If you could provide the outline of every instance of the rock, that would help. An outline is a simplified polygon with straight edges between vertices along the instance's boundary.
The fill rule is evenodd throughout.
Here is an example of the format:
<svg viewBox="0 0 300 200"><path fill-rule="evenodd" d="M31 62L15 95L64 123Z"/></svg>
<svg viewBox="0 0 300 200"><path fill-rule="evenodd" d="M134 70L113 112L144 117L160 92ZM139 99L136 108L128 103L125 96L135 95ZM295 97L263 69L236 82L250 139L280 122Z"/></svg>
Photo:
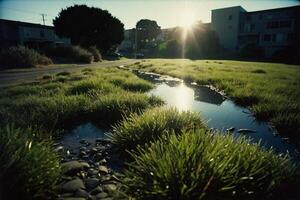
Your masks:
<svg viewBox="0 0 300 200"><path fill-rule="evenodd" d="M103 159L99 161L100 166L101 165L103 165L107 164L107 160L105 159Z"/></svg>
<svg viewBox="0 0 300 200"><path fill-rule="evenodd" d="M95 178L90 178L85 180L85 184L88 189L93 189L99 185L99 179Z"/></svg>
<svg viewBox="0 0 300 200"><path fill-rule="evenodd" d="M99 186L97 186L97 187L93 189L90 193L91 195L95 195L99 193L103 192L103 188Z"/></svg>
<svg viewBox="0 0 300 200"><path fill-rule="evenodd" d="M97 140L96 138L96 143L107 144L111 143L111 141L107 139L102 138L98 138Z"/></svg>
<svg viewBox="0 0 300 200"><path fill-rule="evenodd" d="M81 162L82 167L85 168L90 168L90 165L89 164L85 162Z"/></svg>
<svg viewBox="0 0 300 200"><path fill-rule="evenodd" d="M102 160L104 156L103 157L102 153L97 153L94 155L94 159L96 162Z"/></svg>
<svg viewBox="0 0 300 200"><path fill-rule="evenodd" d="M58 152L62 152L64 148L63 146L59 146L55 148L55 151Z"/></svg>
<svg viewBox="0 0 300 200"><path fill-rule="evenodd" d="M88 176L96 176L98 173L98 171L92 168L90 168L90 170L89 168L87 172Z"/></svg>
<svg viewBox="0 0 300 200"><path fill-rule="evenodd" d="M233 127L231 127L227 129L227 132L232 132L236 129Z"/></svg>
<svg viewBox="0 0 300 200"><path fill-rule="evenodd" d="M98 193L96 196L97 199L102 199L108 197L108 194L105 192L100 192L102 193Z"/></svg>
<svg viewBox="0 0 300 200"><path fill-rule="evenodd" d="M65 192L74 192L80 189L85 189L85 188L84 184L82 180L78 178L75 179L67 182L62 186L62 190Z"/></svg>
<svg viewBox="0 0 300 200"><path fill-rule="evenodd" d="M252 133L257 132L255 130L247 129L240 129L236 132L245 134L248 133Z"/></svg>
<svg viewBox="0 0 300 200"><path fill-rule="evenodd" d="M78 142L81 144L87 144L88 143L87 140L83 139Z"/></svg>
<svg viewBox="0 0 300 200"><path fill-rule="evenodd" d="M64 193L59 196L63 197L72 197L73 193Z"/></svg>
<svg viewBox="0 0 300 200"><path fill-rule="evenodd" d="M99 172L103 174L108 174L108 170L106 166L100 165L99 168Z"/></svg>
<svg viewBox="0 0 300 200"><path fill-rule="evenodd" d="M94 155L95 154L98 152L97 148L93 148L90 150L90 154Z"/></svg>
<svg viewBox="0 0 300 200"><path fill-rule="evenodd" d="M84 191L86 190L79 189L75 191L74 196L77 197L81 197L88 198L89 196L88 192Z"/></svg>
<svg viewBox="0 0 300 200"><path fill-rule="evenodd" d="M88 154L84 151L80 151L79 156L82 157L87 155Z"/></svg>
<svg viewBox="0 0 300 200"><path fill-rule="evenodd" d="M86 200L86 198L78 197L68 197L64 198L59 198L59 200Z"/></svg>
<svg viewBox="0 0 300 200"><path fill-rule="evenodd" d="M89 167L89 165L87 163L75 161L68 161L70 162L66 162L61 164L62 172L67 175L73 175L85 168Z"/></svg>
<svg viewBox="0 0 300 200"><path fill-rule="evenodd" d="M107 184L103 186L105 192L112 192L116 190L117 188L118 187L114 184Z"/></svg>

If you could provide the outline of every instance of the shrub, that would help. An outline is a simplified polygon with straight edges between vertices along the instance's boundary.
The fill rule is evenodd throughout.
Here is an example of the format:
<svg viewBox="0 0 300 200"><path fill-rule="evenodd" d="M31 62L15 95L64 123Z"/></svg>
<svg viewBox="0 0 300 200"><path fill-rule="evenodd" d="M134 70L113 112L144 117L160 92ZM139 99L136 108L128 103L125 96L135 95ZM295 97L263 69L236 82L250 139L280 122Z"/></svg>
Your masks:
<svg viewBox="0 0 300 200"><path fill-rule="evenodd" d="M47 58L47 57L40 54L36 51L32 49L22 46L17 46L13 47L9 47L7 50L3 49L0 53L0 67L6 68L15 67L25 68L28 67L34 67L38 65L45 65L52 64L52 63L51 59Z"/></svg>
<svg viewBox="0 0 300 200"><path fill-rule="evenodd" d="M266 72L266 71L261 69L257 69L250 72L253 73L261 73L265 74Z"/></svg>
<svg viewBox="0 0 300 200"><path fill-rule="evenodd" d="M48 46L44 51L47 56L62 58L66 58L68 61L75 62L91 63L93 60L93 56L91 53L84 49L78 46Z"/></svg>
<svg viewBox="0 0 300 200"><path fill-rule="evenodd" d="M60 176L59 160L56 154L52 150L51 143L40 141L36 138L38 133L29 129L25 130L17 129L12 127L0 128L0 199L42 199L51 198L51 192L53 192L54 187Z"/></svg>
<svg viewBox="0 0 300 200"><path fill-rule="evenodd" d="M176 134L181 134L185 130L189 130L193 129L197 127L203 127L202 122L198 113L193 113L188 111L184 112L179 112L178 110L174 109L155 108L150 110L145 111L142 115L132 114L121 122L113 127L113 131L109 136L114 146L117 151L122 152L134 150L139 146L143 146L163 136L173 130Z"/></svg>
<svg viewBox="0 0 300 200"><path fill-rule="evenodd" d="M86 49L93 55L93 57L95 62L97 62L102 61L102 57L99 51L96 47L97 46L91 46Z"/></svg>
<svg viewBox="0 0 300 200"><path fill-rule="evenodd" d="M286 190L281 193L282 189L294 188L298 176L296 167L286 158L280 157L276 155L270 150L266 151L261 149L258 144L249 144L249 141L244 138L237 139L227 135L211 134L204 129L199 129L194 132L184 132L180 137L173 134L170 136L167 143L162 139L154 143L147 149L139 147L137 151L131 154L134 158L134 162L130 164L125 172L125 178L123 181L127 193L137 199L198 199L265 199L274 196L284 200L283 195L292 195Z"/></svg>

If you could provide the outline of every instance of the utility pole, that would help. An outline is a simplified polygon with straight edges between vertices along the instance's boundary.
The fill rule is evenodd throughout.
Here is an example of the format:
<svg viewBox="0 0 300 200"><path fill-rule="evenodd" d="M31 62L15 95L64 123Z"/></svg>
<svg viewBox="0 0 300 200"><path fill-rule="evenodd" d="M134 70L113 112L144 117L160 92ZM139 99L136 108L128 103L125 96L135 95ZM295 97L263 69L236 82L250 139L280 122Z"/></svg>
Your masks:
<svg viewBox="0 0 300 200"><path fill-rule="evenodd" d="M44 26L45 24L45 18L46 14L39 14L42 16L43 24Z"/></svg>
<svg viewBox="0 0 300 200"><path fill-rule="evenodd" d="M136 25L135 32L135 59L137 59L137 27Z"/></svg>

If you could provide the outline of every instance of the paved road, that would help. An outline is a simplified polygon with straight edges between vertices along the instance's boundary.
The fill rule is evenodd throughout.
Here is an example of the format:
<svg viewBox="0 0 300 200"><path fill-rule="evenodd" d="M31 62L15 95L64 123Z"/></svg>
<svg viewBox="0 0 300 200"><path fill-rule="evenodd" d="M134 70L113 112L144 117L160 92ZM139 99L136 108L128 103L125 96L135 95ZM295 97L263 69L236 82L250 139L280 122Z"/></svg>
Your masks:
<svg viewBox="0 0 300 200"><path fill-rule="evenodd" d="M25 82L31 82L41 77L46 74L55 74L64 71L68 71L70 72L83 69L84 68L95 68L112 66L116 66L132 64L137 60L129 59L125 59L127 60L108 61L104 61L100 63L86 64L67 64L53 65L39 68L21 69L10 70L4 71L0 71L0 88L5 87L10 85L19 84Z"/></svg>

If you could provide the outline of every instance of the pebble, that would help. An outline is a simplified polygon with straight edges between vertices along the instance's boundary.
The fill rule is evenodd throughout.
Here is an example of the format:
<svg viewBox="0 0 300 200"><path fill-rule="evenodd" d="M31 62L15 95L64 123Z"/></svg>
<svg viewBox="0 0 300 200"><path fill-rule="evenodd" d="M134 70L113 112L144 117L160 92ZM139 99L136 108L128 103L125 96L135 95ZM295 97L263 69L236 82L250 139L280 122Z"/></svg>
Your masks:
<svg viewBox="0 0 300 200"><path fill-rule="evenodd" d="M99 185L99 179L95 178L88 178L90 179L86 179L85 182L86 187L90 190L93 189Z"/></svg>
<svg viewBox="0 0 300 200"><path fill-rule="evenodd" d="M73 175L85 168L87 168L90 166L87 163L75 161L68 161L70 162L66 162L61 164L62 172L67 175Z"/></svg>
<svg viewBox="0 0 300 200"><path fill-rule="evenodd" d="M240 129L236 132L241 133L252 133L257 132L255 130L247 129Z"/></svg>
<svg viewBox="0 0 300 200"><path fill-rule="evenodd" d="M108 197L108 194L105 192L100 192L102 193L98 193L96 196L97 199L102 199Z"/></svg>
<svg viewBox="0 0 300 200"><path fill-rule="evenodd" d="M100 165L99 168L99 172L103 174L108 174L108 170L106 166Z"/></svg>
<svg viewBox="0 0 300 200"><path fill-rule="evenodd" d="M82 180L78 178L75 179L67 182L62 186L62 190L65 192L74 192L79 189L85 189L85 188L84 184Z"/></svg>
<svg viewBox="0 0 300 200"><path fill-rule="evenodd" d="M74 196L77 197L81 197L88 198L89 196L88 192L86 192L86 191L82 189L79 189L75 191Z"/></svg>
<svg viewBox="0 0 300 200"><path fill-rule="evenodd" d="M103 189L104 187L104 191L108 192L112 192L116 190L117 188L118 187L114 184L106 184L108 185L104 185Z"/></svg>
<svg viewBox="0 0 300 200"><path fill-rule="evenodd" d="M99 186L97 186L97 187L93 189L90 193L91 195L95 195L99 193L102 193L103 192L103 188Z"/></svg>

